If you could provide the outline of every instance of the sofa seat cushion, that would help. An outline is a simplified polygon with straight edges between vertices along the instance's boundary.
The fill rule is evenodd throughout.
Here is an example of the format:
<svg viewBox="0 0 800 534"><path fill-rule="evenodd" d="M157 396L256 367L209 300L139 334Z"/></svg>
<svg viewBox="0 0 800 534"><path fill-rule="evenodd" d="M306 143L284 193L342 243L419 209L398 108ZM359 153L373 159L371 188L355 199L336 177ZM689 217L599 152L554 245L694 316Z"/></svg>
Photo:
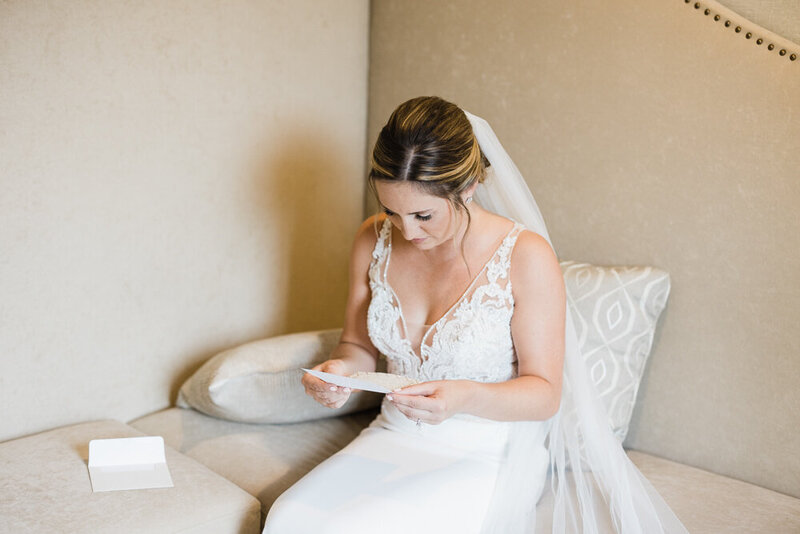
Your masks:
<svg viewBox="0 0 800 534"><path fill-rule="evenodd" d="M174 487L166 488L93 493L88 470L88 444L91 439L136 437L144 434L118 421L106 420L72 425L13 440L0 443L0 532L143 533L259 533L259 504L252 496L196 461L166 446L166 458Z"/></svg>
<svg viewBox="0 0 800 534"><path fill-rule="evenodd" d="M162 436L167 444L198 461L236 484L262 502L262 522L269 508L277 497L318 464L348 444L377 416L377 409L342 416L288 424L253 424L233 422L208 416L192 409L171 408L131 421L130 425L148 434Z"/></svg>
<svg viewBox="0 0 800 534"><path fill-rule="evenodd" d="M634 463L659 492L692 534L741 533L800 533L800 499L745 482L633 450L627 453Z"/></svg>
<svg viewBox="0 0 800 534"><path fill-rule="evenodd" d="M189 409L172 408L132 421L131 425L149 434L164 436L166 443L197 460L259 498L263 508L263 516L279 495L316 465L350 442L376 415L376 411L366 412L294 424L270 425L244 424L213 418ZM692 533L800 532L800 500L743 482L636 451L627 451L630 457ZM538 531L549 532L548 508L551 504L546 493L539 506Z"/></svg>

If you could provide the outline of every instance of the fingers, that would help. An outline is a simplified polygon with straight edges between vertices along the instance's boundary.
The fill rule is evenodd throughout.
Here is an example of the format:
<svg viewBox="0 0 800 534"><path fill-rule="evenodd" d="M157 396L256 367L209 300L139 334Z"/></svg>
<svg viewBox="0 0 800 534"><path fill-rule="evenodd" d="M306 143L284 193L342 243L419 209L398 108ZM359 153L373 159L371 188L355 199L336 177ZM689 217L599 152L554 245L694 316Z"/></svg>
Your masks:
<svg viewBox="0 0 800 534"><path fill-rule="evenodd" d="M394 394L411 395L418 395L427 396L435 394L439 387L438 381L432 381L408 386L394 390Z"/></svg>
<svg viewBox="0 0 800 534"><path fill-rule="evenodd" d="M331 408L337 408L342 406L348 399L351 393L350 388L343 388L326 383L316 378L317 383L306 384L306 393L313 398L319 403Z"/></svg>
<svg viewBox="0 0 800 534"><path fill-rule="evenodd" d="M439 424L446 418L441 401L435 398L415 395L401 395L396 393L386 396L399 411L412 421L419 421L430 424Z"/></svg>
<svg viewBox="0 0 800 534"><path fill-rule="evenodd" d="M415 422L418 421L429 424L437 424L441 423L443 419L437 414L426 410L410 407L406 405L395 404L396 408L405 416L410 420Z"/></svg>
<svg viewBox="0 0 800 534"><path fill-rule="evenodd" d="M307 394L323 405L330 408L340 408L348 399L351 392L350 388L342 388L326 382L307 373L303 377L301 381ZM319 370L336 374L343 374L344 366L343 362L336 360L330 360L313 367L313 370Z"/></svg>

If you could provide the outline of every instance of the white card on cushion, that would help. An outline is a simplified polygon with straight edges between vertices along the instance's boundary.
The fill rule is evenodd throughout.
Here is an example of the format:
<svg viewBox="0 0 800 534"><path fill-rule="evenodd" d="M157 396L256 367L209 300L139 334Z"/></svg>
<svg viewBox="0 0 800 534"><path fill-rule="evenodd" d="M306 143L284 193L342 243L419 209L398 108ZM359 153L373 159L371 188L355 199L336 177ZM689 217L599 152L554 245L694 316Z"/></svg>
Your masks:
<svg viewBox="0 0 800 534"><path fill-rule="evenodd" d="M89 445L89 458L88 465L93 492L140 489L174 487L166 462L163 436L147 436L145 437L102 439L90 440Z"/></svg>

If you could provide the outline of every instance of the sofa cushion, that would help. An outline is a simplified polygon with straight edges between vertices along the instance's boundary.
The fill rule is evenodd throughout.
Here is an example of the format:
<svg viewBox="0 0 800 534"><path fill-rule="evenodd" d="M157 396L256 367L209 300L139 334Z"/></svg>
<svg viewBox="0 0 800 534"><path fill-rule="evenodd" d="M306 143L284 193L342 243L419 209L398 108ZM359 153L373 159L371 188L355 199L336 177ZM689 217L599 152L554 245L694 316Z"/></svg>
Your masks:
<svg viewBox="0 0 800 534"><path fill-rule="evenodd" d="M342 417L288 425L250 425L214 419L195 411L172 408L132 421L131 425L147 433L162 435L167 443L209 467L259 498L263 509L262 521L271 505L281 493L319 463L351 441L376 415L376 410ZM800 500L749 484L636 451L629 451L629 456L692 533L800 532ZM546 492L539 505L538 531L549 532L549 493Z"/></svg>
<svg viewBox="0 0 800 534"><path fill-rule="evenodd" d="M591 378L610 418L615 435L622 442L626 437L640 383L653 342L657 321L666 304L670 288L670 277L665 271L650 266L600 266L564 260L561 265L564 276L568 300L582 353Z"/></svg>
<svg viewBox="0 0 800 534"><path fill-rule="evenodd" d="M303 372L300 367L309 368L327 359L340 340L341 329L296 333L255 341L223 351L207 361L182 385L177 402L179 407L196 409L206 414L233 421L252 423L291 423L336 416L378 406L383 396L373 393L356 391L342 408L336 409L327 408L306 395L301 382Z"/></svg>
<svg viewBox="0 0 800 534"><path fill-rule="evenodd" d="M255 534L259 531L259 504L252 496L196 461L166 446L166 458L174 486L166 488L93 493L87 465L89 440L100 438L117 438L143 436L141 432L118 421L106 420L72 425L17 439L0 443L0 532L34 532L111 533L128 532L157 533L161 532Z"/></svg>
<svg viewBox="0 0 800 534"><path fill-rule="evenodd" d="M800 533L800 499L745 482L633 450L627 453L634 463L665 499L692 534L745 533Z"/></svg>

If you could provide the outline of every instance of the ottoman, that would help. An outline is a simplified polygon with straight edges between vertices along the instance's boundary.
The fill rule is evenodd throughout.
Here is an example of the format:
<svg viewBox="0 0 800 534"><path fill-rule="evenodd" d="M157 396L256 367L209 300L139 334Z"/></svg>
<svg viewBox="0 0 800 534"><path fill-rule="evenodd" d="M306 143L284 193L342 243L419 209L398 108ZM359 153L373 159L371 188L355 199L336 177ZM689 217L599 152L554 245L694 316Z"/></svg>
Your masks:
<svg viewBox="0 0 800 534"><path fill-rule="evenodd" d="M260 504L254 497L196 461L167 446L165 458L175 487L166 488L93 493L88 471L88 444L91 439L133 437L146 435L116 420L103 420L68 426L0 443L0 532L139 533L217 533L258 534L260 525Z"/></svg>

